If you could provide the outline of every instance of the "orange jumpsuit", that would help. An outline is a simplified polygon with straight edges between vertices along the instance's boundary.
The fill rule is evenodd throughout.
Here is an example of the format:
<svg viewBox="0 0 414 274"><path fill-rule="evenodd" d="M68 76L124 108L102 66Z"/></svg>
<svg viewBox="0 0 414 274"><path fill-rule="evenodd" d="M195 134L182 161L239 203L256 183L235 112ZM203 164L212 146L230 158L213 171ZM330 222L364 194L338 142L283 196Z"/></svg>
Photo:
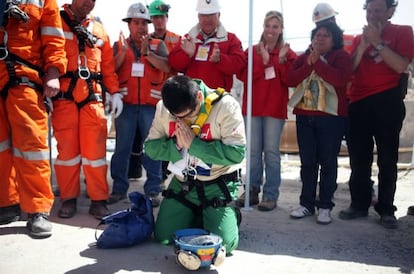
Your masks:
<svg viewBox="0 0 414 274"><path fill-rule="evenodd" d="M49 213L51 209L54 199L50 183L49 149L47 144L48 124L47 115L41 92L42 79L37 70L31 68L26 64L14 63L13 68L21 84L13 85L8 89L7 97L0 97L0 207L12 205L20 203L21 209L28 213ZM27 23L14 18L9 18L6 27L0 30L0 47L4 47L11 53L29 62L44 72L54 66L62 75L66 69L66 61L64 49L64 40L58 6L55 0L46 0L42 1L25 1L17 6L30 17ZM9 80L9 72L6 67L6 60L0 60L0 89L3 96L5 96L5 87Z"/></svg>
<svg viewBox="0 0 414 274"><path fill-rule="evenodd" d="M163 40L167 48L169 54L172 51L176 44L180 41L180 37L179 35L167 30L164 37L157 37L154 32L150 35L154 38L155 38ZM164 80L167 80L168 78L177 74L177 71L174 71L171 67L171 71L169 73L165 73Z"/></svg>
<svg viewBox="0 0 414 274"><path fill-rule="evenodd" d="M54 165L58 184L60 189L60 196L62 200L76 198L80 192L80 173L82 167L86 182L87 192L91 200L106 200L109 195L107 176L106 147L107 131L107 120L105 115L103 102L96 100L91 100L81 107L76 104L81 102L88 98L90 90L97 96L103 96L102 86L95 79L90 81L90 88L86 80L79 78L72 90L73 98L65 99L63 95L69 91L72 78L66 77L61 77L61 93L53 101L54 109L52 115L52 123L55 137L57 141L58 155ZM104 45L96 44L92 47L85 45L84 53L79 53L78 38L62 18L62 23L66 41L65 45L68 62L67 72L77 74L79 57L83 65L87 65L90 72L94 74L98 73L102 74L102 81L107 90L111 94L119 91L118 79L114 71L113 51L107 34L102 25L90 15L80 23L102 41ZM72 21L72 15L68 8L69 4L66 4L62 7Z"/></svg>

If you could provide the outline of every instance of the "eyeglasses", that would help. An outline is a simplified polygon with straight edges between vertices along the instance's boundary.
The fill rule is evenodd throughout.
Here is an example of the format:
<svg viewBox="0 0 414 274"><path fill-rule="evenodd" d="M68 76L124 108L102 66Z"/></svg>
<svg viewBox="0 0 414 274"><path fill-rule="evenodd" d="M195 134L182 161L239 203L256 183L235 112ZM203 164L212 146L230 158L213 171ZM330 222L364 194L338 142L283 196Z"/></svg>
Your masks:
<svg viewBox="0 0 414 274"><path fill-rule="evenodd" d="M195 104L187 113L183 115L179 115L173 114L176 118L182 119L192 116L192 115L195 111L197 107L197 104Z"/></svg>

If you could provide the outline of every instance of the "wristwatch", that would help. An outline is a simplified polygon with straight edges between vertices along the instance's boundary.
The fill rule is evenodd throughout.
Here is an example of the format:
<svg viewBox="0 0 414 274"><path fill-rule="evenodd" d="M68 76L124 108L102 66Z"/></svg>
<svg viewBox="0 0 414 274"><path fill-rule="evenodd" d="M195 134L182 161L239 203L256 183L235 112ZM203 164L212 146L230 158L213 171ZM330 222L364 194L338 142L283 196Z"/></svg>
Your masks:
<svg viewBox="0 0 414 274"><path fill-rule="evenodd" d="M375 46L376 51L378 51L378 52L384 49L385 48L385 44L382 42L378 44Z"/></svg>

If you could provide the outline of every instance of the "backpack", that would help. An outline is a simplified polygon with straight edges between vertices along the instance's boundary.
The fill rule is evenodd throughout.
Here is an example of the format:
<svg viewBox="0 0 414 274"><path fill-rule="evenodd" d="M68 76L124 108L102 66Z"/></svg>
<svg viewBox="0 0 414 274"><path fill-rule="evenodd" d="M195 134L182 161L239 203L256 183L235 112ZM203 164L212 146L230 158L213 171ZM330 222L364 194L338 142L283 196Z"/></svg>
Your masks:
<svg viewBox="0 0 414 274"><path fill-rule="evenodd" d="M103 218L102 219L98 226L103 225L108 225L98 239L96 232L95 233L96 244L98 248L104 248L102 249L126 247L135 245L145 241L150 238L154 229L154 219L151 202L149 198L143 194L138 192L133 192L128 195L132 204L131 208L119 211Z"/></svg>

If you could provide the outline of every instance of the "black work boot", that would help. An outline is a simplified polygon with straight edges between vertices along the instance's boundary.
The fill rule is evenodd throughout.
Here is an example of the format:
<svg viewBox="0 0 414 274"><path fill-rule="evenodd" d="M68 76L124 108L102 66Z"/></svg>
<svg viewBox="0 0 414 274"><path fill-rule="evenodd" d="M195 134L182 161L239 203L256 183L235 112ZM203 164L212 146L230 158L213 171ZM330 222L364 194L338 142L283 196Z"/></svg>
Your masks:
<svg viewBox="0 0 414 274"><path fill-rule="evenodd" d="M43 238L50 237L52 234L52 225L48 219L48 214L46 213L35 213L33 214L28 214L27 227L29 230L29 234L35 238Z"/></svg>
<svg viewBox="0 0 414 274"><path fill-rule="evenodd" d="M12 222L17 221L20 219L21 212L19 204L15 204L13 205L12 205L4 207L0 207L0 225L8 224Z"/></svg>

